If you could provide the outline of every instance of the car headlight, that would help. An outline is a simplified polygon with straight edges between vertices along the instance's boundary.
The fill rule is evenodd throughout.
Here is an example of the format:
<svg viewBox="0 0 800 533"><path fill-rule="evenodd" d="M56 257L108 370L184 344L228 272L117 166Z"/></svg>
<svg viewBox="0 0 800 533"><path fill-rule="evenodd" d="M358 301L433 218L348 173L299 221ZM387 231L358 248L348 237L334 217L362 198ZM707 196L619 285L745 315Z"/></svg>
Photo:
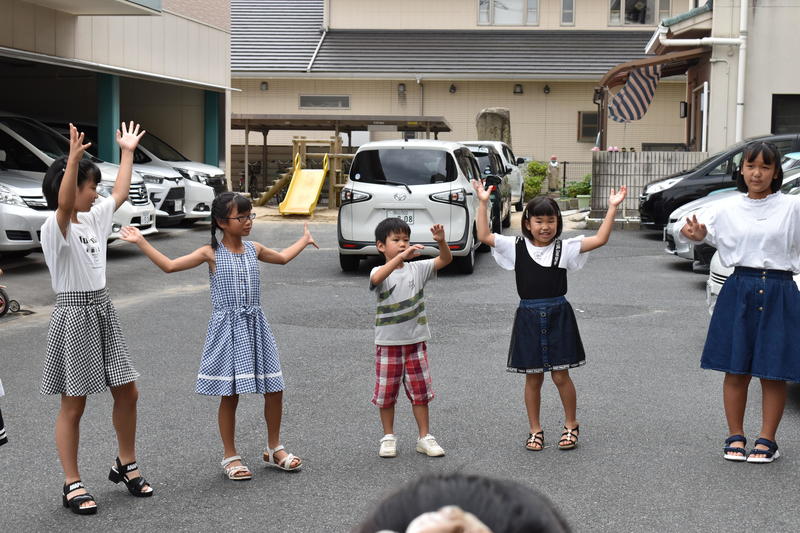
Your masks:
<svg viewBox="0 0 800 533"><path fill-rule="evenodd" d="M674 186L685 178L681 177L678 177L676 178L672 178L657 182L649 186L645 189L644 194L652 194L664 191Z"/></svg>
<svg viewBox="0 0 800 533"><path fill-rule="evenodd" d="M0 203L10 205L14 205L24 207L26 207L26 205L22 198L7 187L3 185L0 185Z"/></svg>
<svg viewBox="0 0 800 533"><path fill-rule="evenodd" d="M97 187L96 190L99 196L105 197L109 197L113 191L113 185L111 184L101 182Z"/></svg>
<svg viewBox="0 0 800 533"><path fill-rule="evenodd" d="M141 174L142 177L145 183L158 184L162 184L164 180L164 178L157 176L149 175L145 174Z"/></svg>
<svg viewBox="0 0 800 533"><path fill-rule="evenodd" d="M183 168L174 167L183 177L206 185L210 176L208 174Z"/></svg>

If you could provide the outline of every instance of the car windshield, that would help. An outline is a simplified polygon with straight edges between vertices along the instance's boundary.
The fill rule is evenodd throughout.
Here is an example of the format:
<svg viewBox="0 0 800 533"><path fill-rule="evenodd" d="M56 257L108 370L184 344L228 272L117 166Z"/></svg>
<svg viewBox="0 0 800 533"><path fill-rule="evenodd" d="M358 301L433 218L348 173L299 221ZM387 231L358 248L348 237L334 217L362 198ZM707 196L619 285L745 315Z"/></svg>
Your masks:
<svg viewBox="0 0 800 533"><path fill-rule="evenodd" d="M475 157L482 172L485 173L488 169L491 174L492 172L492 168L490 156L489 152L483 151L472 151L473 156Z"/></svg>
<svg viewBox="0 0 800 533"><path fill-rule="evenodd" d="M781 166L784 172L796 168L800 168L800 153L795 152L790 154L784 155L781 161Z"/></svg>
<svg viewBox="0 0 800 533"><path fill-rule="evenodd" d="M140 145L159 159L166 161L191 161L175 149L159 138L152 134L148 133L140 140Z"/></svg>
<svg viewBox="0 0 800 533"><path fill-rule="evenodd" d="M22 118L12 117L2 117L0 121L42 152L53 159L69 155L69 141L58 133L36 122Z"/></svg>
<svg viewBox="0 0 800 533"><path fill-rule="evenodd" d="M457 174L454 160L447 151L430 149L403 148L401 149L370 149L359 152L354 159L350 173L351 178L355 181L398 183L406 185L430 184L455 180Z"/></svg>

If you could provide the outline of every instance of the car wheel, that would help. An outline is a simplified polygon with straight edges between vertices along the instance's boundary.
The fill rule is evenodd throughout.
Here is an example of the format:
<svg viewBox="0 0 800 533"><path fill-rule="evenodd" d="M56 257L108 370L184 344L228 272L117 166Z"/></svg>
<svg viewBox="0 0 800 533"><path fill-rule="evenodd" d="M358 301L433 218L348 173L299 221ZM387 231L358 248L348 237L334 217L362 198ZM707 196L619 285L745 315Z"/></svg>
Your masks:
<svg viewBox="0 0 800 533"><path fill-rule="evenodd" d="M457 257L455 262L457 267L458 271L463 274L472 274L474 270L475 262L475 258L476 250L474 246L471 246L470 251L466 256Z"/></svg>
<svg viewBox="0 0 800 533"><path fill-rule="evenodd" d="M339 256L341 269L345 272L353 272L358 270L360 262L360 257L353 255L346 255L340 254Z"/></svg>
<svg viewBox="0 0 800 533"><path fill-rule="evenodd" d="M510 227L511 223L511 206L509 205L508 213L507 213L506 217L502 219L502 228L506 228Z"/></svg>
<svg viewBox="0 0 800 533"><path fill-rule="evenodd" d="M521 198L517 203L514 204L514 210L518 212L523 210L523 202Z"/></svg>

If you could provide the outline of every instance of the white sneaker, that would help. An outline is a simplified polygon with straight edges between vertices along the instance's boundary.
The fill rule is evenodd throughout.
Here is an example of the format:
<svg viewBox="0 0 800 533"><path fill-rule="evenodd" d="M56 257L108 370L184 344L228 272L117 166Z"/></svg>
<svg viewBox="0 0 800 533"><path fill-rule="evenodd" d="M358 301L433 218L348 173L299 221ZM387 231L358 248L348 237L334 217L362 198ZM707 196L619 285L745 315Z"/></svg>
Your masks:
<svg viewBox="0 0 800 533"><path fill-rule="evenodd" d="M439 445L434 436L428 434L417 440L416 451L428 455L426 456L435 457L444 456L445 454L444 450Z"/></svg>
<svg viewBox="0 0 800 533"><path fill-rule="evenodd" d="M380 445L379 456L387 458L396 457L397 453L396 446L396 437L392 434L386 434L380 441Z"/></svg>

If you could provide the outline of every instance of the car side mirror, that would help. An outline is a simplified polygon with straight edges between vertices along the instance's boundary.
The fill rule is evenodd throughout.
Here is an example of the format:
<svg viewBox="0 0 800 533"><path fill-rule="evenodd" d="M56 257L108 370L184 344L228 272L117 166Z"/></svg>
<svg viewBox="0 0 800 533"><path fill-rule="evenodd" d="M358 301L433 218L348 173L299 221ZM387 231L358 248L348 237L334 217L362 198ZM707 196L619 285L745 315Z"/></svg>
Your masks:
<svg viewBox="0 0 800 533"><path fill-rule="evenodd" d="M506 167L505 171L507 175L508 174L512 172L513 170L514 169L510 166L506 166Z"/></svg>
<svg viewBox="0 0 800 533"><path fill-rule="evenodd" d="M6 160L6 151L4 150L0 150L0 162L5 162Z"/></svg>
<svg viewBox="0 0 800 533"><path fill-rule="evenodd" d="M516 164L519 165L521 165L525 163L525 159L521 157L518 157L516 160Z"/></svg>

